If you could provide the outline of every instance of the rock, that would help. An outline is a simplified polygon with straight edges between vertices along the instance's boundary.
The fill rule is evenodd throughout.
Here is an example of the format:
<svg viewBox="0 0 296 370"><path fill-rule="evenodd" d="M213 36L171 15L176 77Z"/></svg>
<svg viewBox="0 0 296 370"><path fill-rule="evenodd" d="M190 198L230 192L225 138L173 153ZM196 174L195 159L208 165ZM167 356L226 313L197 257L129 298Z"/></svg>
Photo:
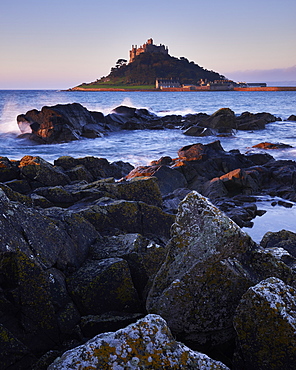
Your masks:
<svg viewBox="0 0 296 370"><path fill-rule="evenodd" d="M282 231L274 232L269 232L265 234L260 243L260 244L263 248L274 249L281 248L285 250L290 253L290 254L296 258L296 234L290 231L284 230L280 230Z"/></svg>
<svg viewBox="0 0 296 370"><path fill-rule="evenodd" d="M266 124L277 121L281 120L281 119L274 116L269 113L264 113L266 112L254 114L249 112L243 112L240 116L236 118L237 124L237 128L240 130L259 130L264 129Z"/></svg>
<svg viewBox="0 0 296 370"><path fill-rule="evenodd" d="M90 315L82 317L80 324L83 335L87 338L92 338L96 335L112 331L116 331L123 328L128 325L133 323L137 320L143 318L145 315L141 313L128 313L116 312L112 312L99 315Z"/></svg>
<svg viewBox="0 0 296 370"><path fill-rule="evenodd" d="M104 198L96 204L83 208L80 210L74 210L75 213L79 214L91 223L100 232L109 233L115 233L119 230L128 233L139 233L148 236L151 234L165 239L169 238L171 225L174 220L174 216L164 212L158 207L146 204L147 203L142 202L119 200L113 200L109 198Z"/></svg>
<svg viewBox="0 0 296 370"><path fill-rule="evenodd" d="M62 186L55 186L53 187L45 187L39 188L34 191L34 194L36 194L45 198L52 204L58 206L66 207L71 205L73 204L75 200L71 194Z"/></svg>
<svg viewBox="0 0 296 370"><path fill-rule="evenodd" d="M156 172L152 175L157 178L159 187L160 190L162 195L168 194L176 190L176 189L183 188L187 186L187 182L184 176L181 172L174 168L171 168L167 166L161 166L155 171Z"/></svg>
<svg viewBox="0 0 296 370"><path fill-rule="evenodd" d="M68 156L63 156L54 161L54 165L63 169L67 174L69 171L69 176L78 176L77 174L78 168L80 172L79 180L86 179L91 175L92 177L91 181L92 181L104 178L113 177L119 179L127 175L134 167L128 163L120 161L109 163L106 159L90 156L82 158L75 158ZM84 172L82 174L82 167Z"/></svg>
<svg viewBox="0 0 296 370"><path fill-rule="evenodd" d="M201 123L202 126L217 130L222 133L223 132L231 132L232 130L237 128L236 118L234 113L231 109L227 108L221 108Z"/></svg>
<svg viewBox="0 0 296 370"><path fill-rule="evenodd" d="M287 148L291 148L293 147L287 144L279 143L277 143L263 142L256 145L252 146L252 148L267 149L280 149Z"/></svg>
<svg viewBox="0 0 296 370"><path fill-rule="evenodd" d="M255 165L263 165L269 162L270 161L274 160L274 159L270 154L266 153L248 153L247 156L248 159L252 161Z"/></svg>
<svg viewBox="0 0 296 370"><path fill-rule="evenodd" d="M185 135L190 136L194 136L201 137L214 135L214 130L213 132L210 128L206 128L198 126L194 126L190 127L182 133Z"/></svg>
<svg viewBox="0 0 296 370"><path fill-rule="evenodd" d="M290 115L287 120L288 121L296 121L296 115Z"/></svg>
<svg viewBox="0 0 296 370"><path fill-rule="evenodd" d="M214 344L225 342L233 336L232 319L237 305L242 295L253 282L247 272L243 269L241 259L244 254L249 253L255 248L255 243L233 222L203 197L196 192L192 192L180 203L176 220L172 228L172 237L167 245L168 253L166 259L156 276L148 296L146 305L148 312L158 313L167 321L169 326L174 333L184 340L190 340L203 345L208 342Z"/></svg>
<svg viewBox="0 0 296 370"><path fill-rule="evenodd" d="M0 182L4 182L16 179L19 179L19 170L15 162L11 162L8 158L4 157L0 157Z"/></svg>
<svg viewBox="0 0 296 370"><path fill-rule="evenodd" d="M23 180L13 179L13 180L5 182L5 185L9 187L14 191L24 195L29 194L31 191L32 190L28 181L24 179Z"/></svg>
<svg viewBox="0 0 296 370"><path fill-rule="evenodd" d="M127 262L119 258L106 258L106 259L94 261L89 260L77 271L67 279L67 284L68 290L82 315L95 315L115 310L125 312L139 312L141 308L140 300L133 284Z"/></svg>
<svg viewBox="0 0 296 370"><path fill-rule="evenodd" d="M184 199L187 194L191 192L192 191L187 188L179 188L168 194L163 197L163 209L167 212L175 214L177 211L180 201Z"/></svg>
<svg viewBox="0 0 296 370"><path fill-rule="evenodd" d="M68 184L70 181L69 177L66 175L56 167L39 157L26 156L21 159L19 166L21 175L24 179L30 182L38 182L42 186L55 186Z"/></svg>
<svg viewBox="0 0 296 370"><path fill-rule="evenodd" d="M194 144L183 147L178 151L178 155L180 159L183 159L188 161L205 160L209 158L209 156L214 155L216 156L224 152L224 150L221 145L219 140L209 144L204 145L202 144Z"/></svg>
<svg viewBox="0 0 296 370"><path fill-rule="evenodd" d="M246 171L242 169L238 168L238 169L232 171L224 175L219 178L224 185L229 195L231 196L239 194L254 194L259 188L259 181L251 175ZM254 171L253 174L254 175Z"/></svg>
<svg viewBox="0 0 296 370"><path fill-rule="evenodd" d="M16 201L23 204L28 206L32 206L32 202L31 198L26 195L20 194L19 192L12 190L9 186L0 183L0 189L2 189L8 198L13 201Z"/></svg>
<svg viewBox="0 0 296 370"><path fill-rule="evenodd" d="M238 305L234 319L234 326L238 337L239 349L243 364L237 364L247 369L294 369L296 357L296 337L295 333L296 325L296 290L279 279L274 277L271 277L250 288L249 288Z"/></svg>
<svg viewBox="0 0 296 370"><path fill-rule="evenodd" d="M157 180L153 177L137 177L128 181L124 181L117 183L108 183L104 184L104 187L107 192L114 195L118 199L132 200L141 201L146 203L150 205L154 205L160 207L162 206L162 199L160 191Z"/></svg>
<svg viewBox="0 0 296 370"><path fill-rule="evenodd" d="M147 315L146 317L116 332L102 334L95 337L84 345L73 349L65 353L49 366L48 370L54 370L77 369L80 367L90 367L102 369L106 367L122 369L124 368L135 369L145 368L162 369L168 368L173 369L196 369L205 370L209 368L219 370L227 370L228 368L220 362L216 361L201 353L193 351L181 343L176 342L165 322L162 318L156 315Z"/></svg>
<svg viewBox="0 0 296 370"><path fill-rule="evenodd" d="M128 264L133 282L140 298L142 299L146 298L146 294L160 266L164 260L166 252L164 245L148 239L139 234L126 234L122 235L106 237L92 246L89 254L90 258L99 260L107 258L113 258L117 257L126 260Z"/></svg>
<svg viewBox="0 0 296 370"><path fill-rule="evenodd" d="M17 122L22 133L29 133L29 138L38 142L47 144L65 142L79 139L84 136L91 137L99 137L104 130L104 124L101 122L96 120L98 117L94 115L81 105L77 103L72 104L58 105L50 107L44 107L39 111L35 109L27 112L26 114L22 114L17 117Z"/></svg>
<svg viewBox="0 0 296 370"><path fill-rule="evenodd" d="M26 369L31 368L36 361L36 357L31 354L30 350L4 327L0 323L0 344L1 348L0 357L1 367L4 369L12 368L19 369Z"/></svg>

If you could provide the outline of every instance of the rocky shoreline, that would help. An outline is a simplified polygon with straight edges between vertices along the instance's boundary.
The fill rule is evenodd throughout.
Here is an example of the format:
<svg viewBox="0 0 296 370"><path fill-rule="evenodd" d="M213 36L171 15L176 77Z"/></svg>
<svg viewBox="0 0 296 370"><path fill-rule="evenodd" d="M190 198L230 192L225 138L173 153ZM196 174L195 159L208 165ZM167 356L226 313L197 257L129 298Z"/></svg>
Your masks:
<svg viewBox="0 0 296 370"><path fill-rule="evenodd" d="M296 234L286 230L266 234L258 245L242 230L240 226L250 226L253 218L263 213L257 206L257 195L281 196L283 206L291 207L296 200L296 162L276 160L268 153L241 154L238 150L225 151L218 140L206 145L199 143L180 148L177 158L163 157L154 161L148 166L134 167L124 161L109 163L106 159L93 157L77 158L66 156L58 158L52 164L39 157L26 156L18 161L0 157L0 199L1 255L0 259L1 345L0 361L3 369L81 369L85 368L142 369L293 369L296 355L295 345L296 307ZM187 120L171 117L170 122L175 128L180 123L192 127L230 132L235 125L259 127L272 117L266 113L257 115L245 114L239 119L226 108L211 116L190 115ZM46 122L54 122L60 129L47 130L36 118L41 114L35 111L35 122L29 114L17 120L32 130L27 136L45 138L41 133L54 132L55 142L71 131L65 122L65 115L59 107L51 110L44 109L43 117L56 117ZM98 116L103 128L138 125L135 119L136 109L122 107L109 118ZM80 120L73 114L73 104L66 107L73 125ZM153 116L154 128L170 120ZM89 117L96 117L75 105L75 109ZM76 124L76 138L81 137Z"/></svg>

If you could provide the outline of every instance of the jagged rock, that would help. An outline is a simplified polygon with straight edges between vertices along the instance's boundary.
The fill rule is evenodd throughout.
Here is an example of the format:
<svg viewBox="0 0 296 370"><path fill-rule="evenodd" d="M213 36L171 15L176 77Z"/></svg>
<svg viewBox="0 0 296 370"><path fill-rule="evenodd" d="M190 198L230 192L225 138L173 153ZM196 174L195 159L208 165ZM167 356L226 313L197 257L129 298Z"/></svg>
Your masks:
<svg viewBox="0 0 296 370"><path fill-rule="evenodd" d="M0 355L0 362L3 369L15 368L16 369L27 369L32 368L32 365L36 362L37 358L31 353L28 347L27 347L20 341L8 330L0 324L0 344L1 348Z"/></svg>
<svg viewBox="0 0 296 370"><path fill-rule="evenodd" d="M238 363L236 368L253 369L271 369L275 370L288 369L294 369L296 358L296 337L295 333L296 329L296 290L279 279L274 277L271 277L254 286L249 288L238 305L234 319L234 326L237 333L240 354L242 363Z"/></svg>
<svg viewBox="0 0 296 370"><path fill-rule="evenodd" d="M70 178L66 175L55 166L46 161L39 157L26 156L21 159L19 166L20 170L21 176L25 179L30 182L36 182L42 186L53 186L64 185L70 183Z"/></svg>
<svg viewBox="0 0 296 370"><path fill-rule="evenodd" d="M6 195L10 200L19 202L28 206L32 206L32 201L30 197L26 195L24 195L18 192L13 190L8 186L0 183L0 189L2 189Z"/></svg>
<svg viewBox="0 0 296 370"><path fill-rule="evenodd" d="M120 200L116 200L108 198L103 198L93 205L80 209L82 210L73 210L82 216L92 224L94 225L99 232L109 233L118 230L129 233L139 233L143 235L147 235L152 234L165 239L169 238L171 225L174 220L174 216L166 213L158 207L141 202Z"/></svg>
<svg viewBox="0 0 296 370"><path fill-rule="evenodd" d="M192 192L181 202L175 222L172 228L172 237L168 245L168 253L165 261L155 278L147 299L147 310L160 315L167 320L169 326L174 333L187 340L195 341L202 345L208 342L218 344L227 341L233 336L232 319L236 307L242 295L252 283L252 279L244 269L240 260L244 254L252 251L255 247L255 243L233 222L203 197L196 192Z"/></svg>
<svg viewBox="0 0 296 370"><path fill-rule="evenodd" d="M39 188L34 191L34 194L36 194L45 198L51 203L54 205L59 206L68 206L73 204L75 200L71 194L62 186L55 186L53 187L45 187Z"/></svg>
<svg viewBox="0 0 296 370"><path fill-rule="evenodd" d="M84 136L91 137L99 137L104 130L104 125L105 124L96 119L101 119L96 115L94 115L81 105L77 103L71 103L73 104L57 105L50 107L44 107L39 111L35 109L27 112L26 114L22 114L17 117L17 122L22 133L28 134L30 139L47 144L65 142L79 139Z"/></svg>
<svg viewBox="0 0 296 370"><path fill-rule="evenodd" d="M191 350L180 342L176 342L165 322L162 318L156 315L147 315L146 317L116 332L98 335L84 345L73 349L65 353L49 366L48 370L60 369L58 370L75 369L82 367L91 367L103 369L107 367L113 368L140 369L144 368L163 369L167 368L172 369L182 369L186 370L193 369L205 370L210 368L214 370L226 370L229 368L220 362L216 361L201 353L197 352Z"/></svg>
<svg viewBox="0 0 296 370"><path fill-rule="evenodd" d="M276 117L269 113L264 113L266 112L254 114L249 112L243 112L240 116L236 118L237 124L237 129L242 130L259 130L264 129L266 124L277 121L280 121L281 119Z"/></svg>
<svg viewBox="0 0 296 370"><path fill-rule="evenodd" d="M77 271L67 279L67 284L68 290L79 310L82 315L95 315L115 310L125 312L139 312L141 308L140 301L137 292L134 287L127 262L120 258L107 258L102 260L89 260Z"/></svg>
<svg viewBox="0 0 296 370"><path fill-rule="evenodd" d="M155 177L158 181L158 185L162 195L167 194L179 188L183 188L188 184L183 174L175 168L171 168L165 165L158 164L154 164L150 166L141 166L137 167L130 172L126 177L126 179L133 179L138 177L151 176Z"/></svg>
<svg viewBox="0 0 296 370"><path fill-rule="evenodd" d="M28 181L24 179L20 180L18 179L15 179L5 182L5 185L9 187L14 191L19 193L25 195L29 194L32 190Z"/></svg>
<svg viewBox="0 0 296 370"><path fill-rule="evenodd" d="M284 230L280 230L282 231L274 232L269 232L265 234L260 243L260 244L263 248L274 249L282 248L283 249L290 253L290 254L296 258L296 234L290 231Z"/></svg>
<svg viewBox="0 0 296 370"><path fill-rule="evenodd" d="M4 182L16 179L19 179L19 169L16 164L16 163L9 160L8 158L4 157L0 157L0 182Z"/></svg>
<svg viewBox="0 0 296 370"><path fill-rule="evenodd" d="M180 202L184 199L187 194L191 192L192 191L187 188L179 188L168 194L163 197L163 209L167 212L175 214L176 213Z"/></svg>
<svg viewBox="0 0 296 370"><path fill-rule="evenodd" d="M166 250L164 245L148 239L139 234L127 234L115 236L105 237L103 241L101 240L92 246L90 250L90 258L101 260L101 259L115 257L122 258L127 261L135 288L136 288L140 298L145 299L148 288L151 284L155 275L165 258Z"/></svg>

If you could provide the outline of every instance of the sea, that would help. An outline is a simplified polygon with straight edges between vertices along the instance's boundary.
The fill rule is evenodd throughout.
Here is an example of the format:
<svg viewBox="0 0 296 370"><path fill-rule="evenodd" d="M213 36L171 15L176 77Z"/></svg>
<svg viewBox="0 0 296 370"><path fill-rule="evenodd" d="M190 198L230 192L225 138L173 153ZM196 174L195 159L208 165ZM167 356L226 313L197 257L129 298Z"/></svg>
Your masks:
<svg viewBox="0 0 296 370"><path fill-rule="evenodd" d="M261 142L283 143L290 144L292 148L268 151L274 158L296 160L296 122L285 120L292 114L296 115L296 91L218 91L188 92L146 92L132 91L128 92L94 91L87 92L52 90L0 90L0 156L4 156L10 159L19 159L26 155L39 156L52 163L56 159L64 155L76 157L94 156L106 159L110 162L121 160L128 162L135 166L144 165L163 156L177 157L178 150L183 146L196 143L208 143L218 139L225 150L238 149L243 153L254 151L252 146ZM119 131L108 134L101 138L91 139L85 139L68 143L45 145L40 145L17 137L20 133L17 123L17 115L25 113L29 110L35 109L39 110L44 106L52 106L58 104L74 103L80 103L89 110L102 112L106 115L111 113L113 109L121 105L139 108L145 108L159 116L174 114L187 115L185 114L204 113L211 114L221 108L230 108L238 115L247 111L252 113L267 112L272 114L279 118L276 122L268 124L264 130L252 131L237 131L232 137L208 137L200 138L185 136L181 129ZM255 219L253 228L244 229L256 242L260 241L265 232L284 229L296 232L296 204L291 208L270 205L274 198L258 197L257 207L267 211L264 215Z"/></svg>

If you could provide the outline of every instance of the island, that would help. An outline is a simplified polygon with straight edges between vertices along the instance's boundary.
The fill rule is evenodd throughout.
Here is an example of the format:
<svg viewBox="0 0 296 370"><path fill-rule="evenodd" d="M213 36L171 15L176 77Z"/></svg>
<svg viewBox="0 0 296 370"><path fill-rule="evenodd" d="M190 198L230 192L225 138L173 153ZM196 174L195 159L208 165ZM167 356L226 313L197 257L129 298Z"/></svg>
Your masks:
<svg viewBox="0 0 296 370"><path fill-rule="evenodd" d="M281 87L267 86L266 83L256 83L236 82L229 79L217 72L203 68L194 62L189 60L185 57L176 58L170 55L168 47L162 44L155 45L151 37L147 42L140 46L132 45L129 55L129 61L122 58L118 59L114 67L112 67L109 75L88 83L83 83L68 90L73 91L177 91L291 91L296 90L296 87Z"/></svg>

